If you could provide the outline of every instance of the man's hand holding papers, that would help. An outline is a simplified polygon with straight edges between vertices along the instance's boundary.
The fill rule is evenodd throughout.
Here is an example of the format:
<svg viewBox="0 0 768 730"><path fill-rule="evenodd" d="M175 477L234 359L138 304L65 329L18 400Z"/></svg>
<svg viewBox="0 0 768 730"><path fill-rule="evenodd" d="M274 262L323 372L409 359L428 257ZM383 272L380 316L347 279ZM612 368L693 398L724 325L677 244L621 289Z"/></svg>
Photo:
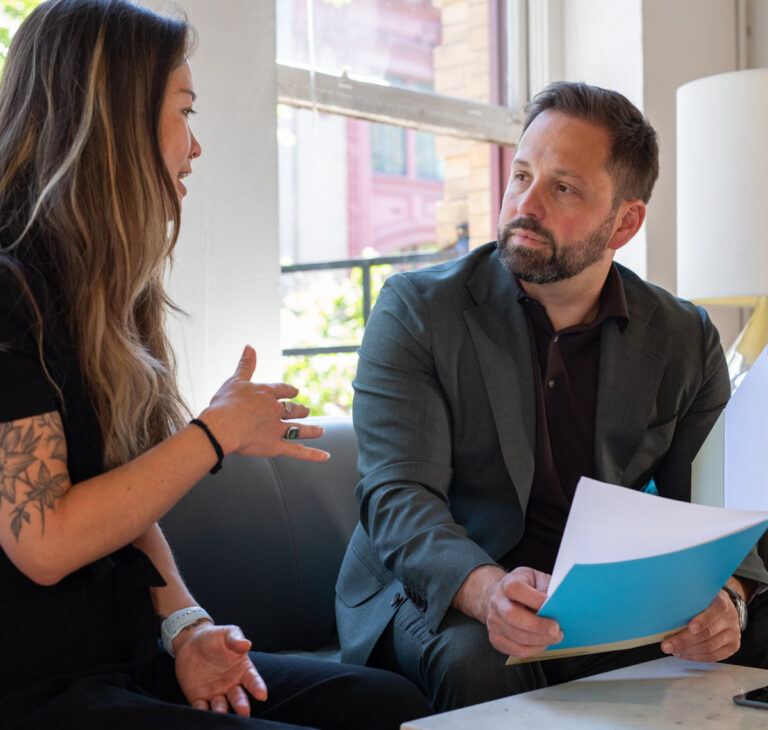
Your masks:
<svg viewBox="0 0 768 730"><path fill-rule="evenodd" d="M749 588L731 575L768 526L768 511L731 510L676 501L582 478L577 488L547 592L548 596L538 613L557 621L565 635L560 645L552 647L534 659L554 658L626 648L662 641L662 650L688 660L715 661L731 656L741 645L738 615L730 597L720 587L727 583L745 599ZM510 664L526 659L513 654Z"/></svg>
<svg viewBox="0 0 768 730"><path fill-rule="evenodd" d="M536 615L546 599L551 575L522 566L506 574L499 566L484 565L477 568L470 573L454 598L453 606L464 613L486 624L490 643L500 652L522 658L530 657L543 651L550 645L562 641L562 633L557 623L551 619Z"/></svg>
<svg viewBox="0 0 768 730"><path fill-rule="evenodd" d="M704 662L722 661L738 651L741 641L738 613L732 601L725 591L721 590L706 609L691 620L686 628L663 641L661 645L662 651L682 659ZM727 583L735 590L743 594L743 589L738 579L731 577Z"/></svg>
<svg viewBox="0 0 768 730"><path fill-rule="evenodd" d="M531 568L521 567L510 572L497 582L491 596L487 621L489 636L492 645L500 651L521 658L526 658L542 652L550 645L562 640L562 633L557 623L551 619L536 615L546 599L551 576Z"/></svg>

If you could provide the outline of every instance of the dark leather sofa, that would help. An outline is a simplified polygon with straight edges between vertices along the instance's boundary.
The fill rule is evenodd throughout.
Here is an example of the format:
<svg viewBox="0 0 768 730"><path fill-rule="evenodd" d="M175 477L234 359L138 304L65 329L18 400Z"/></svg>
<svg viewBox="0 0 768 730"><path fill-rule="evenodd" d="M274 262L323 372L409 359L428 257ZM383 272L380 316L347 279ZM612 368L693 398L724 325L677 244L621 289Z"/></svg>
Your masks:
<svg viewBox="0 0 768 730"><path fill-rule="evenodd" d="M257 651L323 651L326 656L333 659L333 646L337 645L334 615L334 588L342 557L359 515L353 491L358 479L356 441L350 417L327 417L310 419L326 429L321 439L305 442L329 450L332 459L325 463L313 463L280 457L259 459L237 455L226 456L220 473L208 475L185 496L161 522L188 587L217 623L239 624Z"/></svg>

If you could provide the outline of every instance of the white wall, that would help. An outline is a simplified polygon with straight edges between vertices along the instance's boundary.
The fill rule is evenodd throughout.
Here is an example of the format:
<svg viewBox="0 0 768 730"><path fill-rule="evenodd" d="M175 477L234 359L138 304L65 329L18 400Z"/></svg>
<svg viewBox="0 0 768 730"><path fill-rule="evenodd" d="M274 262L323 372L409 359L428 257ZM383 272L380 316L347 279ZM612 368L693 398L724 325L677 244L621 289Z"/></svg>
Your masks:
<svg viewBox="0 0 768 730"><path fill-rule="evenodd" d="M564 50L562 77L617 89L623 93L645 113L659 134L660 146L660 174L648 210L647 222L636 238L618 253L617 260L633 269L641 276L673 292L676 288L676 89L684 83L707 75L734 70L737 66L737 1L733 0L562 0L562 28L554 28L561 35ZM750 62L754 65L768 64L768 1L748 0L752 29ZM718 307L709 309L727 345L736 337L741 323L740 310Z"/></svg>
<svg viewBox="0 0 768 730"><path fill-rule="evenodd" d="M675 95L678 86L695 78L734 69L736 62L736 2L729 0L562 0L563 78L613 88L623 93L645 113L660 136L660 175L649 207L646 227L617 256L617 260L631 267L640 275L672 291L676 288Z"/></svg>
<svg viewBox="0 0 768 730"><path fill-rule="evenodd" d="M563 80L578 81L617 90L623 94L640 109L644 109L642 0L564 0L562 32L563 54ZM630 242L617 253L616 260L632 269L641 277L646 278L647 262L646 226Z"/></svg>
<svg viewBox="0 0 768 730"><path fill-rule="evenodd" d="M747 51L747 64L749 68L761 68L768 67L768 2L764 0L747 0L747 14L749 21L749 35Z"/></svg>
<svg viewBox="0 0 768 730"><path fill-rule="evenodd" d="M676 289L676 119L675 108L677 87L689 81L717 73L735 70L737 61L736 3L730 0L643 0L644 87L645 111L659 134L661 150L661 172L654 194L653 212L648 221L648 249L647 278L672 291Z"/></svg>
<svg viewBox="0 0 768 730"><path fill-rule="evenodd" d="M180 383L195 412L203 408L223 380L233 372L245 343L251 343L259 353L256 379L268 382L280 379L278 206L277 200L276 99L274 3L263 0L225 0L182 0L176 4L184 8L199 34L199 45L191 61L198 99L192 124L204 150L201 158L193 163L194 174L188 179L182 226L170 288L174 299L190 316L170 323L173 342L178 355ZM147 0L147 4L163 11L170 6L161 0Z"/></svg>
<svg viewBox="0 0 768 730"><path fill-rule="evenodd" d="M563 5L563 24L564 72L567 80L580 81L617 90L624 94L639 108L643 108L643 69L638 60L642 58L642 0L564 0Z"/></svg>

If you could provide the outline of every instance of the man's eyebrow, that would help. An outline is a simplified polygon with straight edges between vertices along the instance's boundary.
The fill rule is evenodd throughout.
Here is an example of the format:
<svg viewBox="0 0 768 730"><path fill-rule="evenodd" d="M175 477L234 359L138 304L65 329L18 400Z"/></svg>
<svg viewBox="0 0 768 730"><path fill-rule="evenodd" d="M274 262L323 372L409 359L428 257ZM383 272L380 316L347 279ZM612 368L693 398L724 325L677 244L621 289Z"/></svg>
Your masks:
<svg viewBox="0 0 768 730"><path fill-rule="evenodd" d="M178 93L185 93L190 95L193 102L197 99L197 95L195 92L190 89L186 88L180 88Z"/></svg>
<svg viewBox="0 0 768 730"><path fill-rule="evenodd" d="M578 173L574 171L561 168L558 168L553 171L556 175L564 177L570 177L575 178L579 180L583 180L583 177Z"/></svg>
<svg viewBox="0 0 768 730"><path fill-rule="evenodd" d="M584 181L583 176L574 171L563 168L557 168L552 171L556 176L573 178ZM515 158L513 161L513 165L517 165L521 167L530 168L530 163L522 158Z"/></svg>

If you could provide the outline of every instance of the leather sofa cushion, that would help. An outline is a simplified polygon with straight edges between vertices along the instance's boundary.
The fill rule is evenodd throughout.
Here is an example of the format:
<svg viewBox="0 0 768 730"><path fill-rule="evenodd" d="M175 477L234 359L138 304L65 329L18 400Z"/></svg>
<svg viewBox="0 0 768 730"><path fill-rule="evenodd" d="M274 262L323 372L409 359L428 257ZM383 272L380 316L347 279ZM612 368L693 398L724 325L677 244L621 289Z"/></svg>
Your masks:
<svg viewBox="0 0 768 730"><path fill-rule="evenodd" d="M206 476L166 516L161 523L190 591L218 623L237 623L259 651L303 650L311 651L332 645L335 641L334 586L346 546L359 516L353 492L358 479L356 442L350 417L310 419L326 428L323 438L308 443L329 450L332 459L325 463L312 463L283 457L260 459L229 454L220 473Z"/></svg>

